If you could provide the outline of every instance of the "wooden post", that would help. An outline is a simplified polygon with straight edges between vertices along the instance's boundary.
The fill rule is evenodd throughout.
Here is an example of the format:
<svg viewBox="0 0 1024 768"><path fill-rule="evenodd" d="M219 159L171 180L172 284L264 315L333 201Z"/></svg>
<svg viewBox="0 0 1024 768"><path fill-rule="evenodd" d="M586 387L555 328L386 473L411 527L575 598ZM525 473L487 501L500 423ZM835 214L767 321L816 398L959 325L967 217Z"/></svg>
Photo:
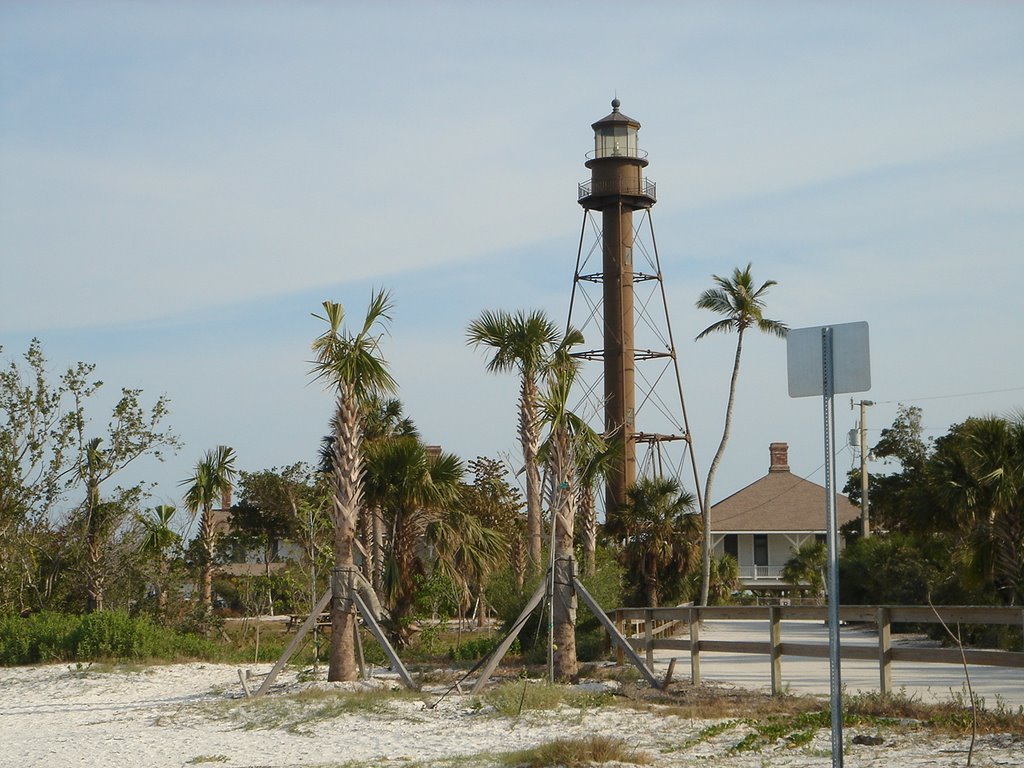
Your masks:
<svg viewBox="0 0 1024 768"><path fill-rule="evenodd" d="M315 626L320 614L331 600L333 591L329 586L315 606L313 611L298 630L286 649L262 683L255 696L262 696L269 688L281 670L298 647L300 642L308 631Z"/></svg>
<svg viewBox="0 0 1024 768"><path fill-rule="evenodd" d="M700 667L699 630L700 623L699 614L699 608L691 607L689 613L690 649L691 665L691 683L695 686L701 686L701 681Z"/></svg>
<svg viewBox="0 0 1024 768"><path fill-rule="evenodd" d="M781 611L779 607L774 605L769 608L770 626L770 637L771 689L772 695L780 695L782 691L781 666Z"/></svg>
<svg viewBox="0 0 1024 768"><path fill-rule="evenodd" d="M545 578L541 582L513 625L512 629L499 646L495 649L472 689L471 693L476 694L482 689L520 632L525 622L526 617L538 606L545 595L549 579Z"/></svg>
<svg viewBox="0 0 1024 768"><path fill-rule="evenodd" d="M653 623L654 621L652 609L645 609L645 645L646 661L648 668L653 669L654 664L653 631Z"/></svg>
<svg viewBox="0 0 1024 768"><path fill-rule="evenodd" d="M892 663L891 632L890 609L880 606L877 610L877 620L878 644L880 675L880 693L884 698L891 693L892 687L891 669Z"/></svg>
<svg viewBox="0 0 1024 768"><path fill-rule="evenodd" d="M626 637L625 626L625 621L622 616L623 612L621 609L616 609L616 613L615 626L620 635ZM615 643L616 659L616 665L620 667L624 666L624 661L625 661L623 648L619 645Z"/></svg>
<svg viewBox="0 0 1024 768"><path fill-rule="evenodd" d="M367 675L360 630L358 621L352 621L354 643L356 652L356 659L361 679L366 680Z"/></svg>
<svg viewBox="0 0 1024 768"><path fill-rule="evenodd" d="M655 677L651 669L646 666L643 661L631 646L626 638L618 632L614 624L604 611L579 580L574 577L573 582L578 595L611 636L613 641L621 647L637 669L648 681L653 688L659 688L660 682Z"/></svg>

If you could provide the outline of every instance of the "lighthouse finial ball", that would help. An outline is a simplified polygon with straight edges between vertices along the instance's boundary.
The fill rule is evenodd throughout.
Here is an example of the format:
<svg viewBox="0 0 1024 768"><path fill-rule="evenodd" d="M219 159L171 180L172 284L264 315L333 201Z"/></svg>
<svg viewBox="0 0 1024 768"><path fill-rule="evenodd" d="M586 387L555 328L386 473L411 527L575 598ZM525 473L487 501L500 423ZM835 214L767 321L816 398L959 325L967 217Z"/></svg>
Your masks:
<svg viewBox="0 0 1024 768"><path fill-rule="evenodd" d="M617 97L612 100L611 105L614 111L618 110L621 104L620 100Z"/></svg>

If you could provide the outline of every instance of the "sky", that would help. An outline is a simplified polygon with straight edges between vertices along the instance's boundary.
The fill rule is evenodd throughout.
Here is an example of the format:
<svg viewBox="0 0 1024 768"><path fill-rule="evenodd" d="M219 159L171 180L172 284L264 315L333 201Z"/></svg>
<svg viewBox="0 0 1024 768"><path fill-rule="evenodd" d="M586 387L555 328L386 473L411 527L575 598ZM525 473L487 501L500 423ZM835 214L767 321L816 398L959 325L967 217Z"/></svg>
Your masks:
<svg viewBox="0 0 1024 768"><path fill-rule="evenodd" d="M475 3L471 2L10 2L0 3L0 344L5 365L39 337L54 376L78 360L94 363L104 386L90 413L97 435L121 387L142 388L146 404L166 393L182 449L162 463L143 458L122 479L154 482L152 503L180 504L183 481L207 449L230 444L248 472L314 458L332 408L331 395L309 377L310 343L324 327L312 314L327 299L341 302L358 321L376 287L391 291L396 309L382 348L423 438L465 458L516 456L516 379L485 372L486 354L465 345L465 327L484 310L543 309L561 325L567 317L583 214L575 199L596 122L615 96L635 120L659 196L652 215L699 473L706 472L721 436L735 337L696 335L717 318L694 305L712 278L751 263L756 281L773 280L765 315L795 328L866 320L870 327L871 390L851 397L875 401L867 416L871 444L904 404L922 407L928 437L972 415L1009 413L1024 404L1024 265L1024 4L1005 2L634 2ZM823 416L821 399L788 397L785 341L756 334L745 340L733 431L714 488L721 499L766 473L769 442L789 442L792 472L823 483ZM840 478L857 458L844 442L858 415L843 394L835 406Z"/></svg>

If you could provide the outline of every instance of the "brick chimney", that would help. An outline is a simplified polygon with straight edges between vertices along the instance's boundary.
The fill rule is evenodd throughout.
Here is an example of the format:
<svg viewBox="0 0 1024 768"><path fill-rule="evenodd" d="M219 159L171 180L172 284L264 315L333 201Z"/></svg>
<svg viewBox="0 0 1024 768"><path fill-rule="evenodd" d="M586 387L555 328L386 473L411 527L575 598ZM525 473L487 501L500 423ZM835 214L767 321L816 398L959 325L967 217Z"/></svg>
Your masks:
<svg viewBox="0 0 1024 768"><path fill-rule="evenodd" d="M790 468L788 464L788 443L782 442L774 442L769 445L770 457L770 463L769 472L789 472Z"/></svg>

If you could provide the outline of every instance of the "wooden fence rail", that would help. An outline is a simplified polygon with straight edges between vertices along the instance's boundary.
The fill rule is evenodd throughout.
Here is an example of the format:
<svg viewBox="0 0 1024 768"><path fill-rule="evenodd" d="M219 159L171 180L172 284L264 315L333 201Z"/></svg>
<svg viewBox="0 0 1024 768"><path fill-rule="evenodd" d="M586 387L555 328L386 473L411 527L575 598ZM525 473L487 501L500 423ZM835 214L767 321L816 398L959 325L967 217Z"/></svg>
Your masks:
<svg viewBox="0 0 1024 768"><path fill-rule="evenodd" d="M701 684L700 659L702 652L721 652L760 654L769 657L772 694L782 692L782 656L829 658L828 644L783 642L781 620L807 620L828 621L827 606L693 606L667 608L620 608L615 610L615 625L637 651L644 651L647 666L653 669L655 649L689 651L691 666L691 680L694 685ZM958 663L1024 668L1024 653L993 650L966 649L950 648L893 648L891 640L892 624L945 622L948 627L965 624L1019 626L1024 633L1024 608L949 606L924 607L920 606L843 606L839 610L841 622L874 623L878 631L878 642L876 647L840 645L840 659L878 660L880 692L887 696L892 690L892 666L894 662ZM700 639L700 622L716 619L762 620L768 622L768 637L760 642ZM675 623L689 627L689 638L663 637L656 629ZM618 664L623 664L621 650L618 655ZM628 633L627 625L635 629Z"/></svg>

